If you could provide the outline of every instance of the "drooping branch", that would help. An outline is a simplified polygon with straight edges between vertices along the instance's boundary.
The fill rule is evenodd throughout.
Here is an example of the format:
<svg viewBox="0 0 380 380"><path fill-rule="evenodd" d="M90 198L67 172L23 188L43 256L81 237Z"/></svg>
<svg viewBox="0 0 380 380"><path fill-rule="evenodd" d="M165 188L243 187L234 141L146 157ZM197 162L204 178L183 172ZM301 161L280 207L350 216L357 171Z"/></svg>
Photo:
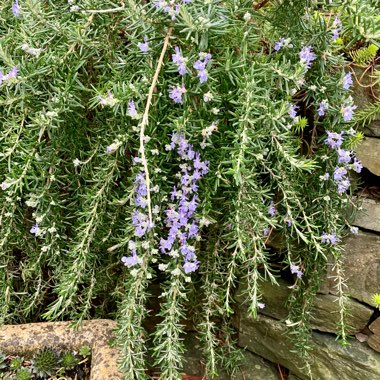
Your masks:
<svg viewBox="0 0 380 380"><path fill-rule="evenodd" d="M156 86L159 75L163 62L164 57L168 46L171 33L172 29L170 28L166 34L161 54L159 58L154 76L149 91L145 109L140 126L140 146L139 151L141 156L142 164L144 168L146 185L147 189L147 201L149 221L152 226L153 217L152 219L152 212L150 190L150 179L148 165L146 158L145 151L145 129L148 124L149 118L149 112L152 100L154 90Z"/></svg>

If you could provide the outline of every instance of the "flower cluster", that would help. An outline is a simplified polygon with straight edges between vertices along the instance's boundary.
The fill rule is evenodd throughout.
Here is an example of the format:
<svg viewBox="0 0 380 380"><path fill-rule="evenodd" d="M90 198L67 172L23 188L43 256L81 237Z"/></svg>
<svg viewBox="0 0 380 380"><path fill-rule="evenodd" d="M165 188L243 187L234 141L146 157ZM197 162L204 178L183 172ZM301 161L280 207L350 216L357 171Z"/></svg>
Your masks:
<svg viewBox="0 0 380 380"><path fill-rule="evenodd" d="M181 161L184 163L180 165L181 170L178 174L180 181L178 188L174 186L172 192L170 193L172 202L165 211L166 215L165 223L169 231L166 239L161 238L160 243L160 249L162 253L166 253L173 257L178 257L179 253L176 248L177 246L184 259L183 268L186 274L197 270L199 263L195 252L195 248L189 241L199 239L199 233L200 221L195 215L199 200L197 195L198 187L198 181L209 172L208 161L201 161L199 152L194 151L193 146L190 144L182 133L173 133L170 145L165 146L168 151L176 149Z"/></svg>
<svg viewBox="0 0 380 380"><path fill-rule="evenodd" d="M193 66L197 71L197 76L200 80L200 83L205 83L208 78L208 73L206 67L211 58L211 54L203 52L199 54L199 59L195 62ZM189 72L186 65L186 59L183 57L179 47L175 46L175 52L172 56L172 62L177 65L178 72L182 77ZM183 95L187 92L184 84L175 86L171 85L168 87L171 89L169 93L169 97L176 103L183 104ZM206 96L206 101L210 100Z"/></svg>
<svg viewBox="0 0 380 380"><path fill-rule="evenodd" d="M148 53L149 49L150 49L149 46L148 37L146 36L144 36L144 42L139 42L137 45L141 52L145 54Z"/></svg>
<svg viewBox="0 0 380 380"><path fill-rule="evenodd" d="M20 8L18 0L14 0L16 1L12 4L12 12L15 17L19 17L21 14Z"/></svg>
<svg viewBox="0 0 380 380"><path fill-rule="evenodd" d="M299 54L299 56L301 63L303 63L308 70L310 68L313 61L315 60L316 56L312 51L312 47L310 46L306 46L304 47L303 47Z"/></svg>
<svg viewBox="0 0 380 380"><path fill-rule="evenodd" d="M169 0L171 1L157 0L159 1L154 1L153 4L157 9L161 9L162 10L170 16L174 22L176 20L176 16L179 14L181 5L185 5L192 2L192 0Z"/></svg>
<svg viewBox="0 0 380 380"><path fill-rule="evenodd" d="M149 221L149 217L146 212L147 204L147 199L148 191L146 183L145 174L142 172L138 172L136 176L134 183L134 190L135 198L134 196L135 207L132 213L132 224L134 228L134 233L136 237L140 238L145 236L147 232L151 231L154 226L154 223ZM128 247L131 252L132 256L126 257L125 256L121 259L124 264L129 267L139 264L142 265L142 260L137 254L137 244L131 240L128 245Z"/></svg>
<svg viewBox="0 0 380 380"><path fill-rule="evenodd" d="M143 261L142 260L137 254L136 248L137 248L136 244L134 241L130 240L128 243L128 248L131 252L132 254L133 255L128 257L124 256L121 259L125 266L130 267L134 266L138 264L141 265Z"/></svg>
<svg viewBox="0 0 380 380"><path fill-rule="evenodd" d="M319 107L317 111L319 116L324 116L327 109L328 109L329 105L327 100L326 99L322 101L319 105Z"/></svg>
<svg viewBox="0 0 380 380"><path fill-rule="evenodd" d="M208 53L200 53L199 58L194 64L193 66L197 71L197 76L200 80L200 83L203 83L207 81L208 77L208 73L206 69L206 66L212 57L212 55Z"/></svg>
<svg viewBox="0 0 380 380"><path fill-rule="evenodd" d="M302 278L303 274L304 274L302 270L300 270L299 266L294 264L292 264L291 263L290 268L292 274L296 274L298 278Z"/></svg>
<svg viewBox="0 0 380 380"><path fill-rule="evenodd" d="M352 74L353 73L349 72L344 76L343 81L343 86L342 84L343 89L347 90L352 86L353 82L352 78Z"/></svg>
<svg viewBox="0 0 380 380"><path fill-rule="evenodd" d="M271 217L275 217L274 216L277 212L277 211L276 207L273 201L271 201L270 206L268 208L268 213Z"/></svg>
<svg viewBox="0 0 380 380"><path fill-rule="evenodd" d="M333 36L332 38L333 42L336 42L338 40L339 36L339 34L342 30L342 24L338 17L339 16L336 16L333 23L332 27L333 32Z"/></svg>
<svg viewBox="0 0 380 380"><path fill-rule="evenodd" d="M130 117L135 118L138 116L138 112L137 112L135 104L133 100L132 100L128 102L128 107L127 112Z"/></svg>
<svg viewBox="0 0 380 380"><path fill-rule="evenodd" d="M279 51L282 48L288 47L292 47L292 43L291 45L290 40L291 42L290 38L285 39L284 37L281 37L280 40L275 43L274 48L275 51Z"/></svg>
<svg viewBox="0 0 380 380"><path fill-rule="evenodd" d="M172 62L176 64L178 68L178 73L183 76L188 72L187 70L185 58L182 55L179 48L176 45L175 47L175 54L172 54Z"/></svg>
<svg viewBox="0 0 380 380"><path fill-rule="evenodd" d="M3 74L0 70L0 85L4 82L9 81L16 78L18 73L18 71L17 67L13 67L8 73L9 74Z"/></svg>
<svg viewBox="0 0 380 380"><path fill-rule="evenodd" d="M107 97L103 97L99 95L97 98L98 98L99 104L101 104L103 106L108 106L113 107L117 102L118 104L118 99L115 98L110 90L108 90L107 95Z"/></svg>
<svg viewBox="0 0 380 380"><path fill-rule="evenodd" d="M347 104L343 104L341 107L341 113L343 117L344 121L348 122L349 121L353 118L353 115L354 111L357 107L358 106Z"/></svg>
<svg viewBox="0 0 380 380"><path fill-rule="evenodd" d="M170 86L171 88L171 92L170 90L169 96L175 103L179 103L182 104L183 102L182 96L186 93L186 89L184 85L180 86Z"/></svg>
<svg viewBox="0 0 380 380"><path fill-rule="evenodd" d="M296 119L297 115L297 110L300 108L296 105L291 105L289 108L288 113L291 119ZM289 105L289 103L286 104Z"/></svg>
<svg viewBox="0 0 380 380"><path fill-rule="evenodd" d="M38 224L36 224L38 223L34 224L30 230L30 233L36 235L34 236L38 236L40 232L40 229Z"/></svg>
<svg viewBox="0 0 380 380"><path fill-rule="evenodd" d="M344 140L343 137L344 133L342 130L340 133L327 131L327 138L324 143L332 149L336 150L338 157L338 164L343 164L343 166L336 166L333 175L333 180L337 183L338 189L338 193L342 194L347 191L350 185L349 179L347 175L350 168L360 174L362 167L362 165L359 160L355 157L351 151L345 150L341 148ZM352 158L353 162L351 164Z"/></svg>
<svg viewBox="0 0 380 380"><path fill-rule="evenodd" d="M337 237L335 233L327 234L328 233L323 233L321 237L321 242L324 243L328 244L335 245L339 242L340 242L340 239Z"/></svg>

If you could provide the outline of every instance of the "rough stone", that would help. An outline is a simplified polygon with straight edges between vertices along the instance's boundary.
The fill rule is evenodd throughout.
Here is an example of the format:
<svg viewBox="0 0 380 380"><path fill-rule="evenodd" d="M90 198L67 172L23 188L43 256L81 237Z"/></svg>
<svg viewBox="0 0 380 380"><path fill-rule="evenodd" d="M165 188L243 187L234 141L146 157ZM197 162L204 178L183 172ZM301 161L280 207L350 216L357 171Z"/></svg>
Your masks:
<svg viewBox="0 0 380 380"><path fill-rule="evenodd" d="M231 376L222 370L219 371L217 379L220 380L281 380L276 366L251 352L242 350L243 358L241 365L235 375ZM183 372L191 375L203 377L204 375L204 366L202 360L201 346L197 338L192 334L188 334L185 339L184 342L186 349L185 361L184 365Z"/></svg>
<svg viewBox="0 0 380 380"><path fill-rule="evenodd" d="M311 370L314 379L323 380L378 380L380 377L380 355L365 345L353 340L350 346L346 347L342 347L336 340L335 336L328 334L314 332L312 336L313 360L310 362ZM309 379L307 372L297 353L292 351L294 348L289 339L285 334L287 328L283 323L261 315L255 321L246 315L242 314L239 321L239 345L275 363L279 363L290 370L293 374L303 379Z"/></svg>
<svg viewBox="0 0 380 380"><path fill-rule="evenodd" d="M365 137L363 140L355 150L358 158L362 163L364 167L374 174L380 177L380 139L368 137Z"/></svg>
<svg viewBox="0 0 380 380"><path fill-rule="evenodd" d="M368 341L369 336L365 334L358 332L360 333L355 334L356 339L360 342L362 343Z"/></svg>
<svg viewBox="0 0 380 380"><path fill-rule="evenodd" d="M380 280L380 236L370 233L360 231L358 235L351 235L346 238L344 244L343 263L347 289L347 293L352 297L367 304L372 305L372 298L374 294L378 292ZM332 266L328 266L327 281L330 293L336 293L334 281L334 272Z"/></svg>
<svg viewBox="0 0 380 380"><path fill-rule="evenodd" d="M368 341L367 341L369 346L375 350L379 352L380 352L380 317L378 317L375 321L370 324L369 328L373 335L369 337Z"/></svg>
<svg viewBox="0 0 380 380"><path fill-rule="evenodd" d="M313 328L318 329L319 331L336 333L337 329L337 324L339 321L339 312L338 297L333 295L317 295L312 312L312 320L311 320ZM352 334L358 332L364 328L368 322L372 314L372 309L352 299L347 299L347 307L349 314L346 319L346 323L351 327L347 329L347 333Z"/></svg>
<svg viewBox="0 0 380 380"><path fill-rule="evenodd" d="M379 317L369 325L369 329L375 334L380 335L380 317Z"/></svg>
<svg viewBox="0 0 380 380"><path fill-rule="evenodd" d="M287 376L287 380L299 380L301 379L292 373L289 373L288 378Z"/></svg>
<svg viewBox="0 0 380 380"><path fill-rule="evenodd" d="M359 227L378 232L380 232L380 202L368 198L362 199L362 210L357 213L354 224Z"/></svg>
<svg viewBox="0 0 380 380"><path fill-rule="evenodd" d="M242 364L239 369L235 375L231 377L231 380L280 380L281 378L277 369L275 365L252 353L248 351L244 351L243 354L244 358Z"/></svg>
<svg viewBox="0 0 380 380"><path fill-rule="evenodd" d="M336 333L337 329L337 324L339 321L339 312L338 297L334 295L328 294L324 295L318 294L315 300L314 306L311 313L312 317L312 328L320 331ZM287 318L288 314L285 304L290 294L289 284L282 279L278 279L279 286L273 285L269 281L261 283L261 290L263 294L263 301L266 306L259 312L265 315L277 319L283 319ZM350 298L347 305L350 315L347 319L347 324L352 327L347 331L351 334L361 331L367 324L372 314L372 309ZM242 297L239 295L237 300L242 301ZM241 309L243 313L244 307Z"/></svg>
<svg viewBox="0 0 380 380"><path fill-rule="evenodd" d="M379 137L380 137L380 117L376 117L374 121L369 125L361 129L366 136Z"/></svg>
<svg viewBox="0 0 380 380"><path fill-rule="evenodd" d="M380 335L371 335L367 341L368 345L374 350L378 352L380 352Z"/></svg>
<svg viewBox="0 0 380 380"><path fill-rule="evenodd" d="M122 380L123 376L118 370L118 352L115 348L111 348L108 343L113 336L113 331L116 326L116 322L109 320L93 320L89 321L84 321L82 327L75 330L69 327L70 322L60 322L34 323L22 325L6 325L0 327L0 350L6 353L15 354L20 354L33 352L46 347L54 347L60 349L65 349L78 350L84 345L88 345L92 348L91 369L91 380Z"/></svg>

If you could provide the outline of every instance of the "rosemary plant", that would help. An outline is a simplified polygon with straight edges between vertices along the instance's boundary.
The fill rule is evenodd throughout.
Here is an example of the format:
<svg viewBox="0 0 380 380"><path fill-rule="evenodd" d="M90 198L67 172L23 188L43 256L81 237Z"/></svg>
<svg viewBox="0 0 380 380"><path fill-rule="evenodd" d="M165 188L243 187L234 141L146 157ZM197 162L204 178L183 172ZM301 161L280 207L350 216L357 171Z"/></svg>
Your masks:
<svg viewBox="0 0 380 380"><path fill-rule="evenodd" d="M2 323L36 320L42 315L47 320L71 319L77 324L90 317L117 317L117 342L122 354L121 368L127 379L146 379L148 348L150 339L155 365L161 367L162 380L180 379L184 349L185 321L192 316L204 347L207 376L217 377L219 363L232 368L234 336L229 319L234 310L234 294L240 279L246 278L248 311L255 317L263 306L260 285L264 279L275 283L279 268L292 274L295 282L290 300L289 327L296 347L306 360L309 355L310 309L329 257L335 260L341 310L340 337L345 342L345 300L339 242L351 228L346 211L352 204L349 171L360 172L361 166L351 149L361 138L350 123L355 107L350 96L351 77L336 41L343 31L338 8L325 6L325 2L297 0L253 1L235 0L110 1L106 0L4 0L0 6L0 184L0 312ZM146 306L152 282L161 283L159 322L151 338L143 326L150 314ZM286 241L286 253L276 263L267 243L276 233Z"/></svg>

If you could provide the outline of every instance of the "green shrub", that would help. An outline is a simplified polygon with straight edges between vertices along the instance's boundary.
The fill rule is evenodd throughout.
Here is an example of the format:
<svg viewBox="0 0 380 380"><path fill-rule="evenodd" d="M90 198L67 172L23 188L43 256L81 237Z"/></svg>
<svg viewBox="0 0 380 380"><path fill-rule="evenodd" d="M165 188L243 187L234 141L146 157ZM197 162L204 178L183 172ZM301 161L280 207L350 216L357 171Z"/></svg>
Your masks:
<svg viewBox="0 0 380 380"><path fill-rule="evenodd" d="M19 0L10 11L13 1L5 0L0 7L0 68L2 72L0 90L0 183L0 314L4 322L22 322L43 312L46 320L72 319L78 323L90 317L116 317L118 321L117 343L122 353L121 365L127 379L144 379L148 335L142 324L147 317L148 284L159 281L161 289L160 321L152 338L155 364L161 367L163 380L179 379L183 356L184 320L194 314L204 350L207 375L216 376L219 358L234 357L230 317L234 309L233 295L241 277L249 284L245 294L248 308L254 318L263 306L260 285L264 279L276 283L279 267L293 276L294 284L289 302L290 333L300 354L309 359L310 309L329 257L335 261L341 319L338 334L346 342L345 321L346 308L341 271L341 240L351 228L346 208L352 203L348 171L362 168L350 149L360 138L350 124L355 107L350 96L351 76L344 71L345 60L335 42L341 32L340 21L323 2L294 0L253 1L243 0L203 0L163 2L127 1L118 8L109 0L57 1ZM377 36L377 24L363 32L353 22L344 33L354 41ZM285 250L276 266L268 243L275 234L284 237ZM366 24L374 16L365 12Z"/></svg>

